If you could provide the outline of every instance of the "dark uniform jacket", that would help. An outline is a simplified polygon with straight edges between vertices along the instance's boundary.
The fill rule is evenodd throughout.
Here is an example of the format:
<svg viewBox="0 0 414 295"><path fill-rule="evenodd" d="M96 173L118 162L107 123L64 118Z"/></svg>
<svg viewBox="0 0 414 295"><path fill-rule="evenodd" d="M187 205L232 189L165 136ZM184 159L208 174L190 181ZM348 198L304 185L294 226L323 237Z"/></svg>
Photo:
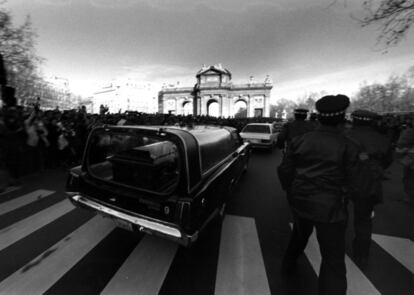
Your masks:
<svg viewBox="0 0 414 295"><path fill-rule="evenodd" d="M414 148L414 128L408 128L402 131L397 143L397 147L402 148Z"/></svg>
<svg viewBox="0 0 414 295"><path fill-rule="evenodd" d="M343 134L339 128L327 126L319 126L315 131L309 132L292 140L290 147L278 170L280 180L283 186L287 191L290 204L294 213L300 217L320 222L338 222L347 219L346 208L346 196L353 187L355 180L353 177L358 169L358 157L359 151L357 145Z"/></svg>
<svg viewBox="0 0 414 295"><path fill-rule="evenodd" d="M375 203L382 202L383 195L382 190L382 182L384 173L384 169L388 168L392 161L392 146L390 140L385 136L381 134L369 126L353 126L353 128L347 131L346 134L350 139L354 140L361 150L360 157L360 166L358 178L357 190L352 198L368 198Z"/></svg>
<svg viewBox="0 0 414 295"><path fill-rule="evenodd" d="M280 150L285 148L285 144L289 145L291 141L294 137L302 135L315 129L315 125L309 121L299 120L293 120L295 121L285 123L283 126L281 131L278 136L277 142L277 146Z"/></svg>

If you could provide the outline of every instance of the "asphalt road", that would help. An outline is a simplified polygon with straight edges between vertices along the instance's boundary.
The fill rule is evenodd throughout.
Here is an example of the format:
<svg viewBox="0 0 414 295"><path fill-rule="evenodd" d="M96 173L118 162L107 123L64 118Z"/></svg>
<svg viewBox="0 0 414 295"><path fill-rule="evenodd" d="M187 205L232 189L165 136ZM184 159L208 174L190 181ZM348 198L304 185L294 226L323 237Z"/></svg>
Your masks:
<svg viewBox="0 0 414 295"><path fill-rule="evenodd" d="M258 151L253 153L248 170L235 190L226 209L225 220L212 223L194 247L187 249L170 242L142 234L134 234L115 227L109 220L73 207L65 198L63 191L66 176L63 171L55 170L27 177L21 186L0 195L0 294L209 294L316 294L318 269L321 260L315 238L311 238L304 255L300 259L298 273L290 277L283 277L280 272L281 260L289 239L291 216L285 197L276 176L276 168L280 160L279 152ZM400 167L395 163L390 170L389 180L384 181L385 202L376 209L372 250L368 268L364 271L359 270L352 261L350 246L352 227L348 226L347 252L348 294L414 294L414 279L413 206L398 200L403 198Z"/></svg>

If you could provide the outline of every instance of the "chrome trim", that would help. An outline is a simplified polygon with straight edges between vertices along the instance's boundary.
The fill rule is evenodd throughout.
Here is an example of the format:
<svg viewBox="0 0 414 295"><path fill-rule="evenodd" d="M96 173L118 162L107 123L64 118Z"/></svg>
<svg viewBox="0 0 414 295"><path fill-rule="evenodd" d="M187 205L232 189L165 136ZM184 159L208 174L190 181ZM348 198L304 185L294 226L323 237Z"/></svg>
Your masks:
<svg viewBox="0 0 414 295"><path fill-rule="evenodd" d="M232 158L224 167L220 168L219 173L216 173L209 179L204 183L202 188L198 191L195 197L197 197L201 195L211 184L214 181L223 173L220 172L224 171L230 167L237 159L232 157Z"/></svg>
<svg viewBox="0 0 414 295"><path fill-rule="evenodd" d="M71 197L78 195L79 195L79 192L76 192L66 191L66 194L70 196Z"/></svg>
<svg viewBox="0 0 414 295"><path fill-rule="evenodd" d="M239 154L247 147L249 143L243 143L241 146L234 151L232 152L221 161L217 163L217 164L205 171L202 175L204 177L209 174L214 170L221 166L226 162L234 158L233 156L234 152L238 153ZM233 160L230 162L234 162Z"/></svg>
<svg viewBox="0 0 414 295"><path fill-rule="evenodd" d="M80 195L75 195L71 197L74 202L80 203L86 206L116 218L118 218L139 226L140 226L140 231L147 229L177 238L182 238L183 236L180 230L176 228L157 222L146 219L142 217L132 216L115 210L91 200L85 198Z"/></svg>
<svg viewBox="0 0 414 295"><path fill-rule="evenodd" d="M73 176L75 178L79 178L80 176L80 175L76 173L71 170L69 171L71 172L69 172L71 176Z"/></svg>
<svg viewBox="0 0 414 295"><path fill-rule="evenodd" d="M226 162L232 158L234 157L232 156L234 152L232 152L222 160L202 173L202 177L204 177L209 174L220 166L224 164Z"/></svg>
<svg viewBox="0 0 414 295"><path fill-rule="evenodd" d="M210 215L206 220L201 227L201 229L203 229L212 221L215 216L217 216L217 213L218 215L220 211L217 207Z"/></svg>
<svg viewBox="0 0 414 295"><path fill-rule="evenodd" d="M218 164L222 165L227 161L228 161L226 165L223 167L219 169L219 172L225 171L227 169L238 159L236 158L234 158L231 153L229 156L228 156L222 161ZM217 179L221 174L222 173L217 173L211 177L203 186L197 194L196 197L203 193L213 181ZM240 156L240 153L251 143L245 143L239 147L235 152L237 152ZM206 174L208 173L204 174L203 173L203 178ZM214 166L217 168L218 165Z"/></svg>
<svg viewBox="0 0 414 295"><path fill-rule="evenodd" d="M244 148L245 149L249 144L249 142L243 142L243 144L235 151L238 153L242 152Z"/></svg>

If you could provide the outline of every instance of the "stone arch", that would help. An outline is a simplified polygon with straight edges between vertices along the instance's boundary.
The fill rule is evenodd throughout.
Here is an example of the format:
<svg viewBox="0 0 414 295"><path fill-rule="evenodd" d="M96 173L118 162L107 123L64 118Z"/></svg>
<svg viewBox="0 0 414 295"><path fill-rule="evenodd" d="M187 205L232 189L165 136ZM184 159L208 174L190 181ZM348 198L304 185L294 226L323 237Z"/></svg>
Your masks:
<svg viewBox="0 0 414 295"><path fill-rule="evenodd" d="M207 102L206 107L207 105L207 114L208 116L212 116L216 117L220 116L220 104L218 100L216 99L211 99Z"/></svg>
<svg viewBox="0 0 414 295"><path fill-rule="evenodd" d="M233 116L239 118L244 118L248 117L248 111L247 113L248 107L248 103L245 99L241 98L237 98L239 99L235 100L233 110Z"/></svg>
<svg viewBox="0 0 414 295"><path fill-rule="evenodd" d="M182 104L182 114L185 115L192 115L193 113L193 102L189 100L185 100Z"/></svg>
<svg viewBox="0 0 414 295"><path fill-rule="evenodd" d="M175 97L169 97L165 99L164 100L164 109L166 112L167 113L171 113L176 114L177 110L177 98Z"/></svg>

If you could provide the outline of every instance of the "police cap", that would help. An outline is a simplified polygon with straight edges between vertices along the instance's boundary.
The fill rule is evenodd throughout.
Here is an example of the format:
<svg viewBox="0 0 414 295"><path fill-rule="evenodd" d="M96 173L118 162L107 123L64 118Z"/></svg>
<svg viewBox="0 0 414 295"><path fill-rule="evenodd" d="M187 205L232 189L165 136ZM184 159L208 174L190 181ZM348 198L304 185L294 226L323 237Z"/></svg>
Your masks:
<svg viewBox="0 0 414 295"><path fill-rule="evenodd" d="M321 98L316 102L315 106L320 116L325 117L331 117L338 116L344 114L346 110L349 107L350 103L350 99L345 95L339 94L337 95L328 95Z"/></svg>
<svg viewBox="0 0 414 295"><path fill-rule="evenodd" d="M295 115L296 114L300 114L305 115L309 112L308 109L302 108L298 108L294 110Z"/></svg>
<svg viewBox="0 0 414 295"><path fill-rule="evenodd" d="M380 116L376 113L368 110L357 109L359 110L356 110L351 113L351 117L356 120L365 121L370 121L374 120Z"/></svg>

